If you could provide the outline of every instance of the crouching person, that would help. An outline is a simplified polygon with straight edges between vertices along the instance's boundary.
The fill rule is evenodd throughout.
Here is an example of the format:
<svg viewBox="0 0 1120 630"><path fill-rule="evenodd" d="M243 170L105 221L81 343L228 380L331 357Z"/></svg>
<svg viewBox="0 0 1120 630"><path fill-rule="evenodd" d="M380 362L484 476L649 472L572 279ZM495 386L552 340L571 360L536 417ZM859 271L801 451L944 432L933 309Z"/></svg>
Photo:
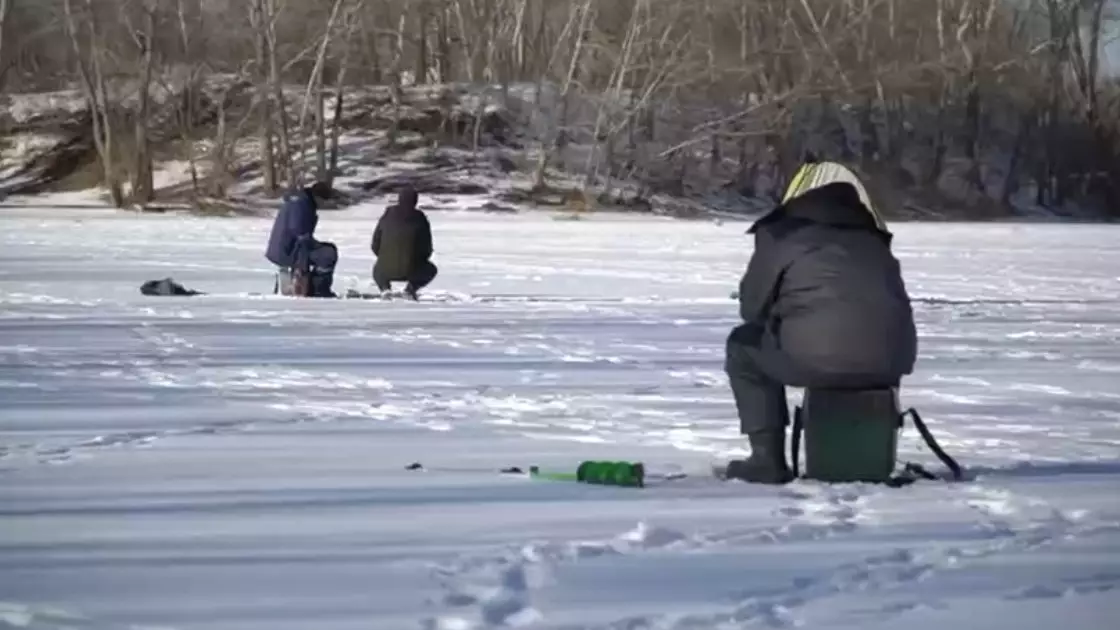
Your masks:
<svg viewBox="0 0 1120 630"><path fill-rule="evenodd" d="M741 433L748 435L751 453L748 459L729 462L727 476L751 482L780 484L792 480L785 453L785 427L790 423L785 386L838 389L873 389L897 387L902 376L911 373L916 359L917 339L912 310L899 265L890 248L892 236L850 182L827 183L789 199L749 228L755 239L755 249L739 288L740 313L744 323L733 330L726 342L726 369L738 412Z"/></svg>
<svg viewBox="0 0 1120 630"><path fill-rule="evenodd" d="M338 261L337 248L333 243L315 240L314 234L318 221L318 207L330 194L330 187L321 181L311 186L284 196L283 205L274 220L265 256L270 262L282 268L281 272L290 274L293 287L291 292L296 295L311 297L336 297L332 290L334 271Z"/></svg>
<svg viewBox="0 0 1120 630"><path fill-rule="evenodd" d="M405 294L415 301L419 290L426 286L436 277L438 270L430 260L433 253L431 227L425 213L417 208L418 194L412 187L406 187L398 193L398 203L387 208L379 220L372 235L371 249L376 258L372 271L373 278L380 291L389 292L393 281L406 281Z"/></svg>

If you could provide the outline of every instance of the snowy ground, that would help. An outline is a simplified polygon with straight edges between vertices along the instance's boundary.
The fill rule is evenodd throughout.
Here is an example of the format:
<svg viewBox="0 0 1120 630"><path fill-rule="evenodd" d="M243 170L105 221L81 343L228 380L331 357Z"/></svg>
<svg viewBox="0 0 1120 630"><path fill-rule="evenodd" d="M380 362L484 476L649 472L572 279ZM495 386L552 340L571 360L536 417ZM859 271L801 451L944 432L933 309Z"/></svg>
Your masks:
<svg viewBox="0 0 1120 630"><path fill-rule="evenodd" d="M892 489L800 483L778 489L700 480L638 490L528 480L485 472L489 468L533 464L568 467L585 458L624 458L691 468L742 451L722 366L723 341L737 314L729 296L750 254L744 225L600 217L584 221L554 221L544 214L501 216L432 212L440 276L421 303L295 300L271 296L272 272L261 256L268 220L140 216L89 209L4 208L0 239L0 627L100 629L144 627L237 630L526 627L635 630L764 627L851 628L1114 628L1120 611L1120 233L1114 226L897 225L897 245L921 324L919 371L905 383L903 403L919 407L946 448L979 476L975 483ZM336 288L367 284L369 232L379 207L323 215L320 237L337 241L343 256ZM137 290L143 281L168 276L213 296L146 299ZM902 441L903 458L936 464L910 430ZM444 470L404 471L414 460Z"/></svg>

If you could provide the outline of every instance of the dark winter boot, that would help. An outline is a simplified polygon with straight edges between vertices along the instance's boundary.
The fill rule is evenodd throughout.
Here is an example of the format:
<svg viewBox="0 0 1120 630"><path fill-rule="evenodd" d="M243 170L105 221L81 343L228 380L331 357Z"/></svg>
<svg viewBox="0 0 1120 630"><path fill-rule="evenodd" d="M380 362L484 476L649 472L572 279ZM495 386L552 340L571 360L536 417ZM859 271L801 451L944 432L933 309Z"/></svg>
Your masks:
<svg viewBox="0 0 1120 630"><path fill-rule="evenodd" d="M744 460L733 460L727 463L726 477L754 483L775 484L784 484L792 481L794 477L787 464L785 453L785 428L777 428L760 430L748 434L751 450L750 456Z"/></svg>
<svg viewBox="0 0 1120 630"><path fill-rule="evenodd" d="M414 301L418 301L418 292L411 282L406 285L406 287L404 290L404 295L409 299Z"/></svg>
<svg viewBox="0 0 1120 630"><path fill-rule="evenodd" d="M332 291L333 279L333 273L315 272L310 275L309 297L328 298L334 298L338 296Z"/></svg>

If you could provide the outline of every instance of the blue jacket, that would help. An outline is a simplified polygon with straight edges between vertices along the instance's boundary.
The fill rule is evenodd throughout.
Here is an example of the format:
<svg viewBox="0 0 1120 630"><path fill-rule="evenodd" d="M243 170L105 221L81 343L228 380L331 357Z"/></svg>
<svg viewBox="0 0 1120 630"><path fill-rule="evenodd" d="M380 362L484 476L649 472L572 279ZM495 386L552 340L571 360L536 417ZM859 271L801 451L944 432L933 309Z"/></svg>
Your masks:
<svg viewBox="0 0 1120 630"><path fill-rule="evenodd" d="M313 236L318 220L317 205L309 192L302 190L285 195L282 206L275 218L270 235L265 255L271 263L284 267L295 267L305 270L309 267L308 255L314 241Z"/></svg>

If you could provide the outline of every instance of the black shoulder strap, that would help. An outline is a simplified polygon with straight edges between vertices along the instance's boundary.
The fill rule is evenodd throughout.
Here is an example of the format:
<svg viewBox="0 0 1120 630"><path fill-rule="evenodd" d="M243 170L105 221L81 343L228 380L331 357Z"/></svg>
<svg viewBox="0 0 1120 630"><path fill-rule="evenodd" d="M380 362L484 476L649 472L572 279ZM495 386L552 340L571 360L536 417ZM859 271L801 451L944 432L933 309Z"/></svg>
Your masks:
<svg viewBox="0 0 1120 630"><path fill-rule="evenodd" d="M905 416L910 415L924 442L937 457L950 471L955 482L964 479L963 470L959 464L942 449L915 408L910 408L899 416L900 425L904 422ZM803 408L799 406L794 409L791 434L791 468L794 478L800 478L799 464L801 440L803 429ZM938 477L917 463L906 463L902 475L893 477L886 482L888 486L897 487L908 485L919 478L935 481Z"/></svg>
<svg viewBox="0 0 1120 630"><path fill-rule="evenodd" d="M799 467L800 442L803 429L803 414L801 406L797 406L794 411L791 434L791 463L793 476L796 478L800 476Z"/></svg>
<svg viewBox="0 0 1120 630"><path fill-rule="evenodd" d="M930 449L938 458L951 472L954 480L960 481L963 477L963 471L959 464L941 448L915 408L911 407L903 414L911 417L923 440Z"/></svg>

